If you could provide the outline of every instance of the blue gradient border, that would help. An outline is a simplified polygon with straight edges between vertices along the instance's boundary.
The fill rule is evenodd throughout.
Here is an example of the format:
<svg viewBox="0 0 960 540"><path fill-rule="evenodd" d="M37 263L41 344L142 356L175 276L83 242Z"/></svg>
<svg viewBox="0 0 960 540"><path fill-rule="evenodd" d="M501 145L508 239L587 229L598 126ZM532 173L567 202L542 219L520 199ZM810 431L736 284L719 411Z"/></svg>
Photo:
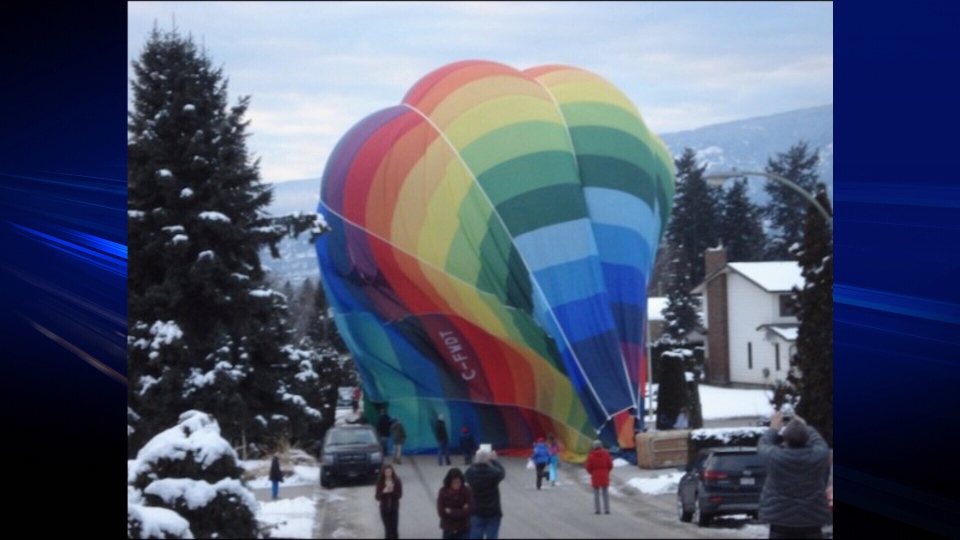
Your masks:
<svg viewBox="0 0 960 540"><path fill-rule="evenodd" d="M893 525L951 538L960 537L960 506L951 450L957 446L954 415L960 408L960 187L954 167L942 162L955 156L956 137L952 134L960 118L952 67L958 64L956 43L960 4L855 4L838 2L835 6L835 81L836 147L841 149L835 164L834 381L837 521L847 532L862 527L896 535Z"/></svg>
<svg viewBox="0 0 960 540"><path fill-rule="evenodd" d="M952 163L960 114L953 73L958 62L956 41L960 4L897 4L840 2L835 5L835 95L837 159L835 165L835 411L837 521L843 530L927 533L960 538L954 451L957 446L955 415L960 408L960 187ZM3 80L0 113L0 302L2 391L9 409L7 428L39 477L29 480L39 490L67 490L97 482L123 485L125 377L126 39L125 8L112 4L95 9L73 5L11 18L1 36ZM69 503L85 514L84 530L121 527L97 497L76 497Z"/></svg>
<svg viewBox="0 0 960 540"><path fill-rule="evenodd" d="M5 442L16 455L11 476L24 500L39 502L57 498L85 517L79 530L70 520L41 520L35 524L55 536L123 530L120 500L94 498L92 487L102 482L117 486L118 499L125 471L126 329L126 61L125 10L105 6L63 5L55 7L27 5L6 18L0 37L0 174L0 394L5 399Z"/></svg>

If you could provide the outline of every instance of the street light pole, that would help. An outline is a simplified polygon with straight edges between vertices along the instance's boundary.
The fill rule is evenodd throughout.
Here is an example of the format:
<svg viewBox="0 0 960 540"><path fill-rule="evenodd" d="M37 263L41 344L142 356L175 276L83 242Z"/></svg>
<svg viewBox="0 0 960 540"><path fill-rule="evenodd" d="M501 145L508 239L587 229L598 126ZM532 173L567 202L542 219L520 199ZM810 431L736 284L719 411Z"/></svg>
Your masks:
<svg viewBox="0 0 960 540"><path fill-rule="evenodd" d="M645 329L646 351L646 372L647 392L646 401L643 407L643 418L644 426L646 429L646 418L649 416L653 409L652 375L652 350L649 311L649 299L648 305L645 311L644 325Z"/></svg>
<svg viewBox="0 0 960 540"><path fill-rule="evenodd" d="M785 184L793 190L801 195L808 201L822 214L828 225L832 233L833 229L833 219L829 212L824 208L816 198L791 180L775 174L757 171L739 171L735 170L730 172L712 173L703 178L708 184L716 186L722 185L728 179L746 176L750 175L755 176L761 176Z"/></svg>

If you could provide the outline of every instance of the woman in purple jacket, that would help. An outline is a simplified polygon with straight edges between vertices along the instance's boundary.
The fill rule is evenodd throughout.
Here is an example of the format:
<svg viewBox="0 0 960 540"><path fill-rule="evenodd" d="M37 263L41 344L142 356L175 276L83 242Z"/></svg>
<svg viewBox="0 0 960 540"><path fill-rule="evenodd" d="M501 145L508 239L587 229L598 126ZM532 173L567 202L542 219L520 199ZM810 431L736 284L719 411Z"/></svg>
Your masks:
<svg viewBox="0 0 960 540"><path fill-rule="evenodd" d="M472 491L465 483L464 475L459 468L455 467L449 470L444 480L443 486L438 493L437 504L437 509L440 519L440 527L443 532L443 539L469 539L471 521L474 505Z"/></svg>
<svg viewBox="0 0 960 540"><path fill-rule="evenodd" d="M383 522L385 530L385 538L390 539L394 539L399 538L398 533L398 519L399 501L402 496L402 483L396 475L392 465L384 464L376 484L375 497L379 501L381 518Z"/></svg>

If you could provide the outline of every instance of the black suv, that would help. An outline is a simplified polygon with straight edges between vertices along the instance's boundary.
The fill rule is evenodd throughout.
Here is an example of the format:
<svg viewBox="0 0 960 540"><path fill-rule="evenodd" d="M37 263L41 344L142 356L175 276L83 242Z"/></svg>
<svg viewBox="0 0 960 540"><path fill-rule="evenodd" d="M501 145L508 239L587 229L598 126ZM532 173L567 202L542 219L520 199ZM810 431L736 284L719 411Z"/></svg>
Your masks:
<svg viewBox="0 0 960 540"><path fill-rule="evenodd" d="M759 509L760 496L766 476L765 470L755 447L718 447L701 450L692 464L680 468L687 472L679 481L677 507L680 520L684 522L694 521L701 527L709 525L713 518L720 515L747 514L756 519Z"/></svg>
<svg viewBox="0 0 960 540"><path fill-rule="evenodd" d="M375 431L370 425L335 425L328 430L325 436L321 452L321 467L320 482L323 487L328 488L335 482L345 479L371 481L377 478L383 463L383 451Z"/></svg>

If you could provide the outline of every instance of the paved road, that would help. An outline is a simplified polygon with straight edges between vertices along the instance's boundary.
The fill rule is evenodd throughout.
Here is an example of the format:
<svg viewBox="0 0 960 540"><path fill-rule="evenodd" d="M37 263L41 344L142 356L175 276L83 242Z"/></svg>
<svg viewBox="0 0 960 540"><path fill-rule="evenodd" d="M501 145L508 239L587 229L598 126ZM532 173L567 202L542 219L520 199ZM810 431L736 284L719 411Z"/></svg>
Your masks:
<svg viewBox="0 0 960 540"><path fill-rule="evenodd" d="M701 529L694 525L680 523L676 516L674 497L664 496L651 497L622 487L611 492L611 515L594 515L592 493L587 476L581 467L567 465L561 471L559 485L536 490L534 473L525 468L526 460L517 458L500 458L507 472L506 478L501 485L501 500L505 515L501 528L501 538L738 538L751 537L731 529ZM438 467L435 456L406 457L403 464L396 467L398 475L404 482L404 494L400 507L399 533L402 538L439 538L441 534L435 503L437 492L448 467ZM371 485L355 485L321 491L318 501L318 518L314 536L318 538L381 538L384 534Z"/></svg>
<svg viewBox="0 0 960 540"><path fill-rule="evenodd" d="M676 494L653 496L641 493L624 482L627 478L671 473L668 469L646 470L631 466L615 468L612 476L611 515L594 515L589 478L580 466L565 464L561 468L559 486L535 490L533 472L525 469L526 459L500 458L507 470L507 478L500 487L505 516L501 529L501 538L765 538L765 531L743 526L747 521L734 519L724 520L707 529L679 522L675 508ZM281 487L281 498L293 498L302 496L314 498L317 510L312 538L382 538L383 530L372 485L355 485L324 489L317 484ZM397 470L404 483L405 493L401 503L400 534L401 538L439 538L441 533L435 507L436 495L448 468L437 466L435 456L407 456ZM755 418L708 421L706 427L736 427L757 425ZM258 500L269 501L269 488L255 490ZM461 458L455 456L453 465L464 469Z"/></svg>

